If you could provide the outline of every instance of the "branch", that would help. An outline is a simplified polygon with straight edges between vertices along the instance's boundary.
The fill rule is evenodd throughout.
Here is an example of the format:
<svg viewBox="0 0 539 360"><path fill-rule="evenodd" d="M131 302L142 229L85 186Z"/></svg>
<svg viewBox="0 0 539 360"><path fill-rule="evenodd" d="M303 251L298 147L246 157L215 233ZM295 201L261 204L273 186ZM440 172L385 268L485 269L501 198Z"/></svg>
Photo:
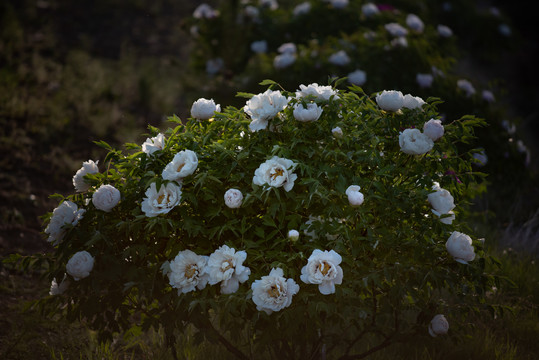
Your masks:
<svg viewBox="0 0 539 360"><path fill-rule="evenodd" d="M247 356L232 344L221 334L214 328L212 323L209 321L207 321L208 329L217 337L219 341L227 350L233 354L238 358L244 360L249 360L249 357Z"/></svg>

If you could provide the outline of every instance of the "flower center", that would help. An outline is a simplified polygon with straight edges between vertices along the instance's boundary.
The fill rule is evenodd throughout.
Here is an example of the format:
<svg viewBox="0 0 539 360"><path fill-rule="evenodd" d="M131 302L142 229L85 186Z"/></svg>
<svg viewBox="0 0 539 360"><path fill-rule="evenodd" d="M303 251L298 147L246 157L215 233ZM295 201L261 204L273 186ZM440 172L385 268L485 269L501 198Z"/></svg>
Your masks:
<svg viewBox="0 0 539 360"><path fill-rule="evenodd" d="M177 169L177 172L180 172L185 165L185 163L183 163L179 165Z"/></svg>
<svg viewBox="0 0 539 360"><path fill-rule="evenodd" d="M274 298L278 298L281 294L279 286L275 284L274 284L267 290L267 294L271 297Z"/></svg>
<svg viewBox="0 0 539 360"><path fill-rule="evenodd" d="M158 203L161 204L162 204L162 202L165 197L165 195L163 194L159 196L157 200Z"/></svg>
<svg viewBox="0 0 539 360"><path fill-rule="evenodd" d="M284 170L281 168L277 168L279 169L275 169L275 172L271 174L270 173L270 178L272 178L272 180L275 180L277 177L285 175L284 174Z"/></svg>
<svg viewBox="0 0 539 360"><path fill-rule="evenodd" d="M318 270L325 276L327 275L331 268L330 263L329 265L326 261L322 261L318 266Z"/></svg>
<svg viewBox="0 0 539 360"><path fill-rule="evenodd" d="M221 268L222 268L222 272L225 272L230 269L234 267L231 260L226 260L226 261L222 263Z"/></svg>
<svg viewBox="0 0 539 360"><path fill-rule="evenodd" d="M195 264L191 264L186 266L185 275L186 278L191 279L197 274L198 270L196 265Z"/></svg>

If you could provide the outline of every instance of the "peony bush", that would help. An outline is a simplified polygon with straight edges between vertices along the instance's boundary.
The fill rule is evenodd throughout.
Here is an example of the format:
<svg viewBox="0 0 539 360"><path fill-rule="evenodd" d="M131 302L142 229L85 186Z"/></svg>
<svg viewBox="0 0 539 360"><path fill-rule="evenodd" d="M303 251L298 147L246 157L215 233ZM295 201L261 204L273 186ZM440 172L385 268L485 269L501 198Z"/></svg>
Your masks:
<svg viewBox="0 0 539 360"><path fill-rule="evenodd" d="M435 142L418 130L441 117L437 111L438 98L425 99L419 107L386 110L377 102L382 91L367 96L358 86L338 90L335 86L306 85L288 92L269 79L261 83L270 88L258 94L238 93L246 99L244 108L226 107L222 111L204 99L194 103L195 115L184 121L175 116L169 117L172 127L164 131L152 127L143 145L128 143L122 151L101 142L97 143L108 151L97 171L77 172L74 190L47 217L46 233L55 250L47 257L51 294L39 304L70 319L81 319L106 339L119 332L163 328L170 346L192 325L198 330L195 341L215 340L239 358L308 358L326 353L354 359L410 337L466 334L466 316L484 306L483 294L493 280L484 270L487 258L480 243L465 225L467 209L478 175L472 169L473 152L467 150L481 121L471 116L443 121L443 132ZM421 151L408 151L401 138L407 130L415 130L425 137L406 137L407 141L430 144ZM316 116L298 117L297 110L317 107ZM440 221L453 214L453 221ZM207 109L215 109L210 118Z"/></svg>

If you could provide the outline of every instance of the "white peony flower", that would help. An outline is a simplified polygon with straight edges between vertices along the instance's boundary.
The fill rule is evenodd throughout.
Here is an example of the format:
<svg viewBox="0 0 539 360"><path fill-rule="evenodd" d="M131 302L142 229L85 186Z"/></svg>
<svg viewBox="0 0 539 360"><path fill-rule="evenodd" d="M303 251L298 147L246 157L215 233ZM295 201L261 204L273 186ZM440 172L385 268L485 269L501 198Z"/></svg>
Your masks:
<svg viewBox="0 0 539 360"><path fill-rule="evenodd" d="M442 124L441 125L441 120L435 119L431 119L423 125L423 133L429 137L432 141L436 141L441 138L444 134L444 128Z"/></svg>
<svg viewBox="0 0 539 360"><path fill-rule="evenodd" d="M491 91L487 90L483 90L482 92L482 96L483 100L487 101L487 102L491 103L495 102L495 97L493 93Z"/></svg>
<svg viewBox="0 0 539 360"><path fill-rule="evenodd" d="M227 207L232 208L238 208L242 205L243 196L240 190L232 188L226 191L224 195L224 200Z"/></svg>
<svg viewBox="0 0 539 360"><path fill-rule="evenodd" d="M484 149L481 149L481 151L473 154L473 163L476 165L481 167L486 165L488 161L488 157Z"/></svg>
<svg viewBox="0 0 539 360"><path fill-rule="evenodd" d="M426 135L422 133L417 129L405 129L399 136L399 144L402 151L407 154L414 155L418 155L425 154L433 148L434 144L432 140Z"/></svg>
<svg viewBox="0 0 539 360"><path fill-rule="evenodd" d="M338 138L342 138L343 136L343 132L341 128L340 127L336 127L332 129L332 133L334 137Z"/></svg>
<svg viewBox="0 0 539 360"><path fill-rule="evenodd" d="M215 10L210 6L208 4L202 3L204 4L201 4L195 9L193 13L193 17L199 19L211 19L216 17L219 15L219 11Z"/></svg>
<svg viewBox="0 0 539 360"><path fill-rule="evenodd" d="M453 256L458 263L466 264L475 259L475 255L474 248L472 245L472 239L466 234L454 231L450 236L446 243L446 248L451 256Z"/></svg>
<svg viewBox="0 0 539 360"><path fill-rule="evenodd" d="M425 101L420 97L415 97L409 94L404 95L404 100L403 107L410 109L414 109L421 108L425 103Z"/></svg>
<svg viewBox="0 0 539 360"><path fill-rule="evenodd" d="M449 213L443 214L441 213L433 209L431 210L433 214L440 218L440 220L442 223L450 225L455 219L456 218L454 212L452 211L447 212ZM442 217L442 215L450 215L448 216Z"/></svg>
<svg viewBox="0 0 539 360"><path fill-rule="evenodd" d="M436 190L428 195L428 199L433 209L441 214L446 214L450 211L455 208L454 199L448 190L441 188L436 181L431 189Z"/></svg>
<svg viewBox="0 0 539 360"><path fill-rule="evenodd" d="M323 101L328 101L332 95L336 99L338 99L337 91L330 86L320 86L316 83L313 83L306 86L302 84L298 87L301 89L296 91L296 98L301 98L309 96L313 96L316 100Z"/></svg>
<svg viewBox="0 0 539 360"><path fill-rule="evenodd" d="M62 239L65 233L64 225L69 224L75 226L82 217L86 210L82 209L78 209L77 205L71 201L65 200L58 207L53 210L52 216L49 223L44 232L49 235L48 240L49 243L50 241L53 245L57 245Z"/></svg>
<svg viewBox="0 0 539 360"><path fill-rule="evenodd" d="M469 97L475 94L477 92L471 83L471 82L465 79L461 79L457 81L457 87L465 92L468 97Z"/></svg>
<svg viewBox="0 0 539 360"><path fill-rule="evenodd" d="M298 231L294 229L290 230L289 229L288 235L288 239L289 239L294 242L298 240L300 235Z"/></svg>
<svg viewBox="0 0 539 360"><path fill-rule="evenodd" d="M408 47L408 40L403 36L399 37L397 37L392 40L391 39L390 45L393 47L404 47L404 48Z"/></svg>
<svg viewBox="0 0 539 360"><path fill-rule="evenodd" d="M447 38L452 36L453 34L452 29L447 26L440 24L437 27L438 34L443 37Z"/></svg>
<svg viewBox="0 0 539 360"><path fill-rule="evenodd" d="M296 60L296 55L293 53L289 53L287 52L282 54L276 55L274 59L273 64L276 69L282 69L291 66Z"/></svg>
<svg viewBox="0 0 539 360"><path fill-rule="evenodd" d="M82 279L88 276L93 268L94 264L94 259L91 254L86 251L81 251L74 254L69 260L66 265L66 269L67 273L73 277L75 281Z"/></svg>
<svg viewBox="0 0 539 360"><path fill-rule="evenodd" d="M250 5L249 5L244 8L244 12L245 16L252 19L253 21L258 22L260 13L260 11L257 7Z"/></svg>
<svg viewBox="0 0 539 360"><path fill-rule="evenodd" d="M259 167L255 172L253 179L253 183L260 186L266 184L273 187L283 187L285 191L289 191L294 187L294 182L297 178L296 174L292 173L296 166L296 164L291 160L274 156L272 159L268 160L259 166Z"/></svg>
<svg viewBox="0 0 539 360"><path fill-rule="evenodd" d="M54 296L63 294L67 289L68 288L70 283L66 276L64 274L64 277L60 284L58 284L56 278L52 280L50 289L49 294L50 295Z"/></svg>
<svg viewBox="0 0 539 360"><path fill-rule="evenodd" d="M433 337L435 337L439 335L446 335L449 329L449 325L447 320L444 315L440 314L439 314L435 316L434 316L429 325L428 330L429 334Z"/></svg>
<svg viewBox="0 0 539 360"><path fill-rule="evenodd" d="M190 112L192 117L196 119L202 120L206 120L212 118L216 112L220 112L221 108L219 104L215 104L213 99L208 100L204 98L200 98L194 102L191 108Z"/></svg>
<svg viewBox="0 0 539 360"><path fill-rule="evenodd" d="M277 50L279 53L284 54L294 54L297 52L297 48L295 44L291 42L287 42L289 43L283 43L282 46L281 44Z"/></svg>
<svg viewBox="0 0 539 360"><path fill-rule="evenodd" d="M274 117L288 105L288 99L282 95L280 91L275 91L267 89L264 93L258 94L249 99L244 107L244 110L251 118L253 120L249 126L251 131L256 131L266 129L268 124L268 120Z"/></svg>
<svg viewBox="0 0 539 360"><path fill-rule="evenodd" d="M308 284L318 284L319 290L323 295L327 295L335 293L335 284L339 285L342 283L343 275L342 269L339 265L342 260L341 256L333 250L329 251L323 251L316 249L309 258L307 265L304 266L301 271L301 280Z"/></svg>
<svg viewBox="0 0 539 360"><path fill-rule="evenodd" d="M364 195L358 190L360 190L360 186L356 185L351 185L346 189L345 193L348 197L349 202L351 206L357 206L361 205L364 201Z"/></svg>
<svg viewBox="0 0 539 360"><path fill-rule="evenodd" d="M314 121L318 120L322 113L323 109L315 103L311 103L307 104L307 108L304 108L303 104L297 103L294 107L293 114L294 118L299 121L303 122L307 122Z"/></svg>
<svg viewBox="0 0 539 360"><path fill-rule="evenodd" d="M293 9L293 15L296 16L304 15L309 13L311 9L311 5L308 1L301 3L298 5Z"/></svg>
<svg viewBox="0 0 539 360"><path fill-rule="evenodd" d="M89 160L85 162L84 161L82 166L76 173L73 177L72 181L75 188L77 192L83 192L87 191L91 186L85 181L84 176L87 174L94 174L99 172L98 165L97 167L98 162L94 162L93 160Z"/></svg>
<svg viewBox="0 0 539 360"><path fill-rule="evenodd" d="M256 305L257 310L264 311L269 315L275 311L279 311L291 305L293 295L297 294L299 291L299 284L298 286L292 278L285 279L283 275L283 270L279 268L273 268L268 276L264 276L260 279L254 281L251 286L252 292L252 300Z"/></svg>
<svg viewBox="0 0 539 360"><path fill-rule="evenodd" d="M330 56L328 60L331 64L339 66L344 66L350 63L350 58L344 50L341 50L331 55Z"/></svg>
<svg viewBox="0 0 539 360"><path fill-rule="evenodd" d="M406 23L409 28L419 33L422 33L424 29L424 25L423 21L416 15L414 14L408 14L406 19Z"/></svg>
<svg viewBox="0 0 539 360"><path fill-rule="evenodd" d="M432 74L426 74L418 73L416 76L416 81L421 88L426 88L431 87L432 83L434 78Z"/></svg>
<svg viewBox="0 0 539 360"><path fill-rule="evenodd" d="M266 53L268 48L267 41L265 40L261 40L259 41L255 41L251 43L250 47L253 52L258 53Z"/></svg>
<svg viewBox="0 0 539 360"><path fill-rule="evenodd" d="M259 3L261 7L266 7L270 9L270 10L274 10L278 9L279 6L277 0L259 0Z"/></svg>
<svg viewBox="0 0 539 360"><path fill-rule="evenodd" d="M330 2L333 7L337 9L343 9L347 7L349 3L349 0L330 0Z"/></svg>
<svg viewBox="0 0 539 360"><path fill-rule="evenodd" d="M208 256L197 255L190 250L183 250L178 253L174 260L170 261L169 265L170 269L168 273L169 283L173 288L178 289L178 295L194 291L196 287L200 290L204 289L207 284L208 280L207 266Z"/></svg>
<svg viewBox="0 0 539 360"><path fill-rule="evenodd" d="M120 191L111 185L101 185L92 196L92 202L94 206L98 209L106 212L110 212L119 202L121 197Z"/></svg>
<svg viewBox="0 0 539 360"><path fill-rule="evenodd" d="M198 165L198 159L196 153L190 150L184 150L177 153L174 157L172 161L166 165L162 173L163 179L168 180L181 182L180 181L184 178L194 173Z"/></svg>
<svg viewBox="0 0 539 360"><path fill-rule="evenodd" d="M209 276L209 284L214 285L221 282L221 294L228 294L235 293L239 287L239 283L243 283L247 281L251 272L248 267L242 266L248 254L244 251L240 251L236 252L234 248L230 248L226 245L223 245L213 253L210 256L207 265L207 272Z"/></svg>
<svg viewBox="0 0 539 360"><path fill-rule="evenodd" d="M141 204L141 208L147 217L154 217L159 215L168 213L173 208L181 202L181 187L172 182L165 185L163 183L158 192L155 183L152 183L148 189L146 190L145 197Z"/></svg>
<svg viewBox="0 0 539 360"><path fill-rule="evenodd" d="M160 133L156 136L151 138L147 138L145 142L142 145L142 151L147 154L150 155L159 150L163 150L165 143L165 139L164 134Z"/></svg>
<svg viewBox="0 0 539 360"><path fill-rule="evenodd" d="M352 72L347 75L349 83L359 86L361 86L366 82L367 78L366 72L358 69L353 72Z"/></svg>
<svg viewBox="0 0 539 360"><path fill-rule="evenodd" d="M404 97L402 92L393 90L384 90L380 93L376 95L376 101L379 107L384 110L393 112L397 111L403 107L404 103Z"/></svg>
<svg viewBox="0 0 539 360"><path fill-rule="evenodd" d="M407 35L408 34L408 30L401 25L397 23L389 23L383 26L385 27L385 28L392 36L397 37L402 37Z"/></svg>
<svg viewBox="0 0 539 360"><path fill-rule="evenodd" d="M500 34L504 36L509 37L512 35L512 31L510 27L506 24L501 24L498 26L498 30Z"/></svg>
<svg viewBox="0 0 539 360"><path fill-rule="evenodd" d="M369 17L370 17L379 13L380 12L378 8L375 4L371 3L367 3L363 5L362 4L361 10L364 16Z"/></svg>

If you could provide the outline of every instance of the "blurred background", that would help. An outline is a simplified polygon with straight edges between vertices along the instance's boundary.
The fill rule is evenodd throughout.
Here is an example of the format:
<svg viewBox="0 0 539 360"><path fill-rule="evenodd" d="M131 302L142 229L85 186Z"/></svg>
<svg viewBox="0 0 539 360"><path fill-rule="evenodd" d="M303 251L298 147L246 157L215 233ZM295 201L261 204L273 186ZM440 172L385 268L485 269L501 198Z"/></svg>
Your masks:
<svg viewBox="0 0 539 360"><path fill-rule="evenodd" d="M221 9L220 23L211 28L227 38L208 39L210 33L194 36L194 29L204 29L193 13L202 2L189 0L97 0L90 2L76 2L65 0L3 0L0 6L0 241L0 253L41 251L48 247L42 236L40 216L58 205L48 197L54 193L69 194L73 192L71 178L85 160L103 158L105 154L92 141L103 140L116 147L126 142L142 143L148 125L165 128L167 116L175 114L185 119L189 114L190 104L199 97L213 98L224 106L233 104L235 91L247 91L231 79L246 69L232 66L218 75L205 74L204 43L208 43L223 55L232 54L233 61L225 60L225 67L238 58L250 44L245 41L250 34L225 30L235 26L237 14L226 14L227 10L265 3L254 1L206 1L210 6ZM521 158L505 155L508 163L498 163L494 157L489 157L491 168L480 169L490 174L500 206L491 206L483 200L482 210L500 212L507 214L494 214L494 221L505 227L515 223L521 224L534 217L539 195L535 182L538 165L539 122L537 106L539 99L537 23L525 1L427 1L422 2L394 1L387 3L436 16L434 9L452 9L454 21L452 25L463 60L455 67L465 75L496 80L503 96L496 101L504 106L504 116L512 127L506 137L490 136L495 147L505 148L507 141L519 140L526 146L513 151ZM511 38L500 43L498 34L486 32L487 24L476 20L468 9L496 12L510 30ZM267 77L287 76L274 69L267 74L257 74L251 82L253 92L262 91L256 84ZM279 11L291 10L298 2L282 2ZM269 22L263 26L277 34L278 26ZM272 41L278 44L288 41L284 38Z"/></svg>

